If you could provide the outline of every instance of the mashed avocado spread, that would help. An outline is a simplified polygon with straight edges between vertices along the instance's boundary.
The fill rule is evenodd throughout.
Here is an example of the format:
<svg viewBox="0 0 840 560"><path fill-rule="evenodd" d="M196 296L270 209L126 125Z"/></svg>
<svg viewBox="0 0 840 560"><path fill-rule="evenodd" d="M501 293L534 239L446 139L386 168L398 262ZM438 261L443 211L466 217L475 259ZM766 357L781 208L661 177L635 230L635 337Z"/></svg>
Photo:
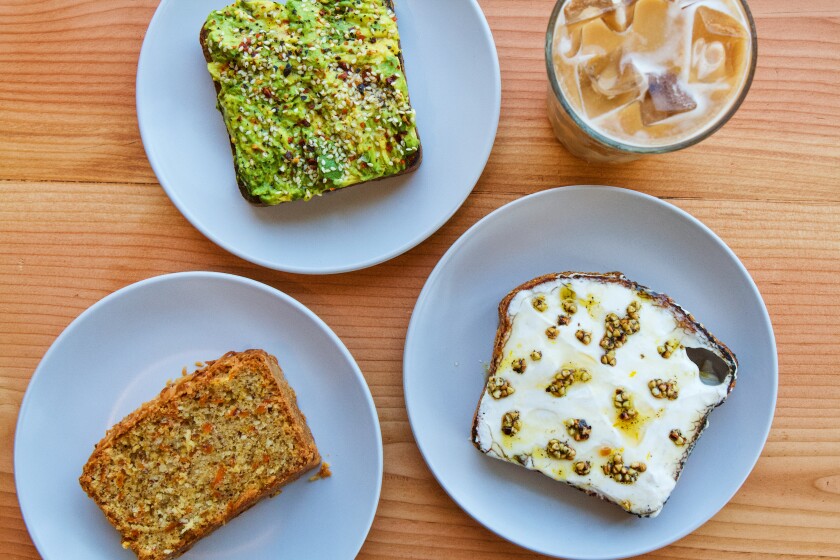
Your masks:
<svg viewBox="0 0 840 560"><path fill-rule="evenodd" d="M204 46L209 55L208 69L219 86L218 107L222 113L232 141L238 181L254 200L270 205L301 199L308 200L327 191L400 173L410 166L420 147L402 64L396 18L384 0L290 0L285 4L262 0L240 0L224 9L211 13L204 27Z"/></svg>

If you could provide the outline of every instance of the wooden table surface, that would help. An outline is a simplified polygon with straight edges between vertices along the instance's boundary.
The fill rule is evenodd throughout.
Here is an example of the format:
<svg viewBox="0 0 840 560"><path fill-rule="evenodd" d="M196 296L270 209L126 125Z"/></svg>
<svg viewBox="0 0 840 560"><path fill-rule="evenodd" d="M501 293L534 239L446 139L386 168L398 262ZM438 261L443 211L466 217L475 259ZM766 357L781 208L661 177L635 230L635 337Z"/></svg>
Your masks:
<svg viewBox="0 0 840 560"><path fill-rule="evenodd" d="M159 186L145 156L137 128L134 89L138 51L158 0L0 0L0 556L9 560L39 558L21 518L13 478L13 436L20 403L35 367L56 336L89 305L123 286L158 274L199 269L229 272L257 279L292 295L322 317L346 343L365 374L379 411L385 452L385 472L378 514L359 558L522 559L536 556L491 534L459 509L434 480L415 446L404 407L401 364L404 337L415 300L433 266L457 237L488 212L524 195L565 184L606 184L631 188L666 199L698 217L720 235L744 262L765 298L777 335L780 367L779 400L771 435L755 470L731 503L693 534L649 557L691 559L840 558L840 349L836 319L840 313L840 1L751 0L760 42L758 68L749 98L729 124L707 141L683 152L618 166L590 165L570 157L553 138L545 115L544 29L554 0L480 0L496 39L501 65L504 95L498 136L486 170L465 205L439 232L409 253L372 269L336 276L308 277L269 271L236 258L208 241L181 216Z"/></svg>

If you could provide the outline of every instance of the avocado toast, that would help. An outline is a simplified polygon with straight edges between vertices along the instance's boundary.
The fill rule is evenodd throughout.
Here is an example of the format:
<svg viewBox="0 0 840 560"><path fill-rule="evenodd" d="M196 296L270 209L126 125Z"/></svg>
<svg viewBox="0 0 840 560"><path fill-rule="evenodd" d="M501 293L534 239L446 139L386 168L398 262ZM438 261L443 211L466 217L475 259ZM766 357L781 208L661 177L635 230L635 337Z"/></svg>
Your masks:
<svg viewBox="0 0 840 560"><path fill-rule="evenodd" d="M308 200L325 192L410 172L418 167L423 155L410 102L392 0L289 0L284 4L263 0L241 0L209 15L199 37L217 92L217 106L223 116L230 137L237 180L242 195L253 204L273 205L296 200Z"/></svg>

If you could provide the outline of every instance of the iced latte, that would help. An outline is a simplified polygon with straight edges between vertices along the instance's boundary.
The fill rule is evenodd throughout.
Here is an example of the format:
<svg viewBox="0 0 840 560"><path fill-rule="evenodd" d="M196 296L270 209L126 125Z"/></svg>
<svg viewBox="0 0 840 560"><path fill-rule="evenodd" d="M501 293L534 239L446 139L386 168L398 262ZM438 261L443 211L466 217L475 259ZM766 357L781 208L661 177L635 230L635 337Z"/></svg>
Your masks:
<svg viewBox="0 0 840 560"><path fill-rule="evenodd" d="M749 11L740 0L559 0L550 23L546 48L550 85L549 114L555 133L571 152L590 161L618 161L634 159L642 154L672 151L700 141L722 125L735 111L745 95L754 72L755 34Z"/></svg>

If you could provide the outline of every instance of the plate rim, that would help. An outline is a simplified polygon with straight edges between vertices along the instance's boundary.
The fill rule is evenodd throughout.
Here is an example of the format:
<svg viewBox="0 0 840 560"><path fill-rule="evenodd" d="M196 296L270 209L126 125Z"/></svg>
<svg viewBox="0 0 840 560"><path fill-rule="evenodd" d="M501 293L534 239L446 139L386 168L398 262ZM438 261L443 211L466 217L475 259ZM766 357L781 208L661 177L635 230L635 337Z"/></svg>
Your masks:
<svg viewBox="0 0 840 560"><path fill-rule="evenodd" d="M505 535L494 527L478 512L469 511L456 496L455 492L442 482L438 474L439 465L430 460L418 436L410 402L408 384L409 354L414 345L420 320L418 310L428 305L429 294L454 256L496 218L510 209L542 197L562 196L565 192L586 191L606 192L637 198L676 215L701 229L718 247L722 248L748 282L748 286L757 298L763 315L772 350L770 375L772 383L771 411L760 437L762 442L754 456L750 458L750 467L740 479L736 487L719 508L706 518L692 524L652 544L641 545L615 556L588 555L575 557L581 560L613 560L645 554L665 547L690 534L713 518L729 503L753 471L766 445L775 415L778 396L778 351L773 326L764 300L752 276L735 253L714 231L688 212L660 198L630 189L601 185L570 185L550 188L524 196L507 203L493 211L471 226L450 246L428 277L416 301L407 330L403 355L403 389L406 408L412 435L425 462L437 482L462 511L494 534L527 550L557 558L566 558L553 552L530 545L522 539Z"/></svg>
<svg viewBox="0 0 840 560"><path fill-rule="evenodd" d="M464 191L463 196L453 207L443 212L437 221L423 228L422 232L388 252L353 263L340 266L311 265L307 266L290 266L267 259L250 256L248 252L223 240L197 218L169 184L169 179L164 172L150 142L148 124L144 124L144 112L140 83L150 56L150 42L156 40L158 21L175 0L161 0L145 32L140 52L135 78L135 106L141 141L149 163L160 186L177 209L192 226L217 246L239 258L269 269L298 274L321 275L345 273L366 269L391 260L415 248L443 227L463 205L472 193L485 170L494 146L500 120L502 91L500 63L495 40L486 17L477 0L466 0L476 15L481 31L492 54L491 74L494 85L492 93L492 134L487 137L484 148L476 161L482 161L471 181L472 186Z"/></svg>
<svg viewBox="0 0 840 560"><path fill-rule="evenodd" d="M250 278L227 273L208 271L186 271L153 276L127 285L106 295L85 309L69 323L53 341L40 360L28 382L16 419L13 450L13 472L16 497L26 529L37 551L47 560L53 560L44 555L40 534L33 523L32 503L25 505L19 490L19 478L21 471L19 448L24 417L32 406L34 382L42 376L43 366L66 337L72 336L71 332L83 321L113 301L133 291L142 290L161 283L184 280L220 280L237 284L263 292L284 302L301 312L329 337L350 365L357 382L361 383L363 397L373 420L376 448L375 466L376 474L376 490L366 529L355 546L354 556L361 550L370 532L379 505L384 471L384 453L381 427L376 406L369 386L356 361L341 339L322 319L306 306L291 296L273 287Z"/></svg>

